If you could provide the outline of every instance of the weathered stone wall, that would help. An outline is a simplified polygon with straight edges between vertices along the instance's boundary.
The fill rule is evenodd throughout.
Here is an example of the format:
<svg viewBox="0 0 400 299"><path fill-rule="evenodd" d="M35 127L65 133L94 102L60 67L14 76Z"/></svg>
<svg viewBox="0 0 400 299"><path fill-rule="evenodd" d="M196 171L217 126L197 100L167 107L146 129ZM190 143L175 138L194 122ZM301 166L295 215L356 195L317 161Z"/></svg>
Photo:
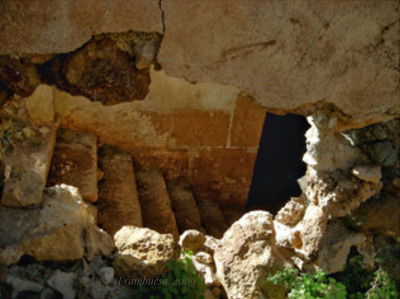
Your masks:
<svg viewBox="0 0 400 299"><path fill-rule="evenodd" d="M100 142L114 145L133 153L134 161L142 166L160 168L168 179L185 178L191 182L197 197L216 201L227 207L235 209L244 208L249 188L265 115L265 110L251 98L239 93L237 89L217 84L200 84L192 85L180 79L165 76L163 72L151 71L152 81L149 94L144 100L124 103L111 106L104 106L97 102L92 102L83 97L75 96L44 85L39 87L26 101L28 112L33 119L42 119L53 113L62 126L95 134Z"/></svg>

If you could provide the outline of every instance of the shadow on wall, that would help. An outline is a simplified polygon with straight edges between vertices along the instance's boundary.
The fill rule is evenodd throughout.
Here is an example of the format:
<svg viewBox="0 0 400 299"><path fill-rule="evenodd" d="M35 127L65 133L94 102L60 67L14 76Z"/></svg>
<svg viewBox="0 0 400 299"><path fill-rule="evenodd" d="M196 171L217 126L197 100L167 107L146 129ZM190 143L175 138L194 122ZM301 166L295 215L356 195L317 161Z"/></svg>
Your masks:
<svg viewBox="0 0 400 299"><path fill-rule="evenodd" d="M306 166L302 161L302 157L305 151L305 138L304 134L309 127L305 117L291 114L283 116L278 116L267 113L264 125L257 157L254 169L253 177L247 201L246 210L264 209L274 214L292 197L301 195L301 190L296 180L303 176L306 170Z"/></svg>

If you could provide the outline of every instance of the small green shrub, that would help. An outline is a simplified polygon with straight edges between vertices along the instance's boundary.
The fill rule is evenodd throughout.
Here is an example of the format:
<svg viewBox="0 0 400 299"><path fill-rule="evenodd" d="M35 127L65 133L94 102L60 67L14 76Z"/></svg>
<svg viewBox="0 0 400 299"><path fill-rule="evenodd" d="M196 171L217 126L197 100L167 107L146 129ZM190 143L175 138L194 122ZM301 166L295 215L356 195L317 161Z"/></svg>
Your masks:
<svg viewBox="0 0 400 299"><path fill-rule="evenodd" d="M288 294L288 298L305 299L315 299L319 298L336 299L346 299L347 294L345 286L332 278L328 278L322 271L317 271L314 275L305 273L299 274L298 270L290 268L287 268L282 271L279 271L274 275L268 278L268 281L279 285L283 285L290 290Z"/></svg>
<svg viewBox="0 0 400 299"><path fill-rule="evenodd" d="M138 298L163 299L181 298L184 299L198 299L203 298L206 287L202 278L198 276L191 259L192 253L191 251L187 252L182 251L183 258L176 260L167 262L167 267L168 271L156 278L166 283L159 285L139 285L137 296Z"/></svg>
<svg viewBox="0 0 400 299"><path fill-rule="evenodd" d="M328 276L320 270L313 274L301 273L297 270L292 268L287 268L282 271L278 271L275 275L269 277L267 280L275 284L284 286L288 292L288 298L309 299L315 299L319 298L324 299L347 299L396 299L398 293L396 287L395 282L391 280L388 274L383 267L379 267L375 272L369 272L363 268L361 257L356 257L351 259L343 272L336 276L338 280Z"/></svg>

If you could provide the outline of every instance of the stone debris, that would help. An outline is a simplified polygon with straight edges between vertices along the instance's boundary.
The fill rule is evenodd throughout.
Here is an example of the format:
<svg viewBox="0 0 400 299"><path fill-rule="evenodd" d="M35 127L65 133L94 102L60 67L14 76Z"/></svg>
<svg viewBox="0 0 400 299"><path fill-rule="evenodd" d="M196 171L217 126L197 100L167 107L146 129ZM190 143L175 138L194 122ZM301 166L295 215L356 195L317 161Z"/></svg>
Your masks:
<svg viewBox="0 0 400 299"><path fill-rule="evenodd" d="M216 274L220 280L226 291L228 298L256 298L262 295L262 291L259 284L261 277L268 273L273 273L286 267L290 267L291 263L282 256L275 244L275 233L272 215L267 212L261 211L254 211L246 214L229 228L224 235L214 253L214 257L216 268Z"/></svg>
<svg viewBox="0 0 400 299"><path fill-rule="evenodd" d="M133 278L151 278L160 274L166 270L166 262L177 259L180 254L179 247L172 234L161 234L153 230L146 228L139 228L132 226L124 226L114 235L115 243L119 251L113 263L114 268L117 276Z"/></svg>
<svg viewBox="0 0 400 299"><path fill-rule="evenodd" d="M286 203L284 207L280 210L278 212L276 216L275 215L275 220L283 224L293 226L295 225L303 218L306 207L306 204L304 198L300 197L295 197L297 198L291 198L291 200Z"/></svg>
<svg viewBox="0 0 400 299"><path fill-rule="evenodd" d="M56 137L57 125L48 128L49 130L47 134L43 134L33 126L16 119L7 130L6 136L8 136L5 144L3 144L3 162L5 166L5 179L1 202L5 206L21 207L35 205L41 203L43 191L45 187L49 170ZM15 138L20 130L24 137ZM23 128L19 129L22 124Z"/></svg>
<svg viewBox="0 0 400 299"><path fill-rule="evenodd" d="M29 255L39 261L49 260L54 261L70 261L80 259L88 252L101 252L110 256L114 246L110 236L104 234L96 225L96 220L93 208L83 202L76 187L61 185L47 188L43 196L42 205L31 209L17 209L0 206L0 245L3 249L0 253L0 262L9 265L17 262L24 255ZM91 238L87 244L82 236L88 233L102 235L102 238Z"/></svg>
<svg viewBox="0 0 400 299"><path fill-rule="evenodd" d="M47 284L55 290L61 293L64 299L75 299L76 297L76 291L74 288L74 282L77 278L77 274L76 273L68 272L63 272L57 269L53 274L47 281Z"/></svg>
<svg viewBox="0 0 400 299"><path fill-rule="evenodd" d="M77 187L83 199L93 203L98 199L97 181L97 145L96 138L93 134L62 128L57 131L57 137L53 155L52 163L48 180L48 185L66 184Z"/></svg>
<svg viewBox="0 0 400 299"><path fill-rule="evenodd" d="M138 189L140 196L140 204L142 211L144 226L153 229L158 232L164 234L172 234L178 241L179 237L178 228L165 182L161 172L159 170L142 168L137 171L136 174Z"/></svg>
<svg viewBox="0 0 400 299"><path fill-rule="evenodd" d="M117 149L108 145L104 145L99 151L99 165L103 174L102 179L99 183L99 198L97 205L99 210L98 221L99 225L112 236L121 228L125 225L133 225L139 227L143 227L141 207L139 200L132 158L128 153Z"/></svg>
<svg viewBox="0 0 400 299"><path fill-rule="evenodd" d="M381 167L377 166L373 167L363 166L357 166L351 169L351 173L359 179L368 182L378 184L382 178Z"/></svg>
<svg viewBox="0 0 400 299"><path fill-rule="evenodd" d="M206 239L206 236L201 232L194 230L188 230L181 234L179 241L179 244L183 249L188 251L189 250L196 251L204 247Z"/></svg>

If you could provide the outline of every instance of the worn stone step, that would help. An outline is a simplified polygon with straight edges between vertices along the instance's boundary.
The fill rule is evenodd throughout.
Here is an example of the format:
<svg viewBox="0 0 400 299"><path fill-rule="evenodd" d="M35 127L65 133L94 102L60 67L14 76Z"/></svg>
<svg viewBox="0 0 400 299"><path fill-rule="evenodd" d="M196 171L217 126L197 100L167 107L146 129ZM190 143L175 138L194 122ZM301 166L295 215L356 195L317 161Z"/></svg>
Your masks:
<svg viewBox="0 0 400 299"><path fill-rule="evenodd" d="M11 115L7 127L2 129L4 133L2 139L2 158L4 165L4 184L1 202L4 206L10 206L19 207L39 204L42 200L43 191L45 187L50 166L58 127L57 125L53 125L37 127L28 121L20 110L10 109L9 114ZM5 116L2 114L3 122Z"/></svg>
<svg viewBox="0 0 400 299"><path fill-rule="evenodd" d="M201 224L201 219L199 210L189 184L185 182L177 180L171 180L166 182L167 184L167 188L177 223L179 231L181 234L185 231L190 229L194 229L200 231L204 233L205 231Z"/></svg>
<svg viewBox="0 0 400 299"><path fill-rule="evenodd" d="M224 217L218 204L211 200L201 198L197 198L197 203L200 213L201 218L202 226L206 229L207 233L217 238L221 238L225 232L228 228L228 225Z"/></svg>
<svg viewBox="0 0 400 299"><path fill-rule="evenodd" d="M160 170L156 169L141 168L137 173L137 180L144 226L155 230L160 233L171 233L177 240L179 237L178 228L167 190L165 181Z"/></svg>
<svg viewBox="0 0 400 299"><path fill-rule="evenodd" d="M97 181L97 150L96 137L92 134L73 130L61 127L58 131L51 167L48 180L48 185L51 186L58 184L65 184L77 187L83 199L94 203L98 198Z"/></svg>
<svg viewBox="0 0 400 299"><path fill-rule="evenodd" d="M139 227L143 227L141 209L137 190L132 158L128 153L108 145L103 145L99 150L99 167L103 173L103 177L99 183L99 198L95 205L99 208L98 221L99 225L112 236L124 225L131 225Z"/></svg>

